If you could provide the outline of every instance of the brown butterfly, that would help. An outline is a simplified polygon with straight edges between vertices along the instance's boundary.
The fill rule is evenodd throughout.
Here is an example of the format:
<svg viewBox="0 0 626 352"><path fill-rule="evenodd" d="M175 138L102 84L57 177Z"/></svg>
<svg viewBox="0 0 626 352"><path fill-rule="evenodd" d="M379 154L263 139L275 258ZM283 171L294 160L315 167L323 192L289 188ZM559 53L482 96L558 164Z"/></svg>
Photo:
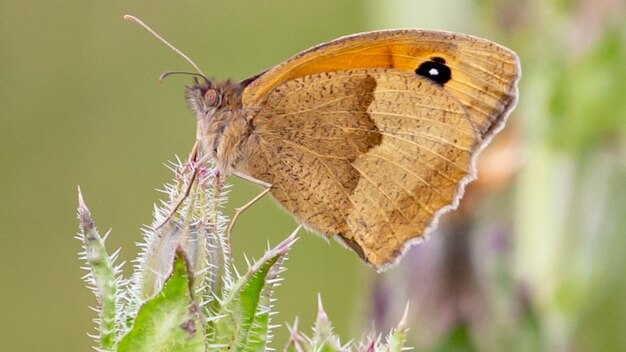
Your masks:
<svg viewBox="0 0 626 352"><path fill-rule="evenodd" d="M311 48L262 73L239 82L217 82L204 78L187 88L186 98L197 117L197 141L201 153L212 157L221 173L237 175L267 187L259 197L268 192L301 223L311 230L344 243L378 271L394 263L411 244L425 237L436 224L441 214L457 207L466 184L475 178L476 156L503 126L517 99L517 83L520 76L520 64L515 52L487 40L463 34L428 30L407 29L378 31L347 36Z"/></svg>

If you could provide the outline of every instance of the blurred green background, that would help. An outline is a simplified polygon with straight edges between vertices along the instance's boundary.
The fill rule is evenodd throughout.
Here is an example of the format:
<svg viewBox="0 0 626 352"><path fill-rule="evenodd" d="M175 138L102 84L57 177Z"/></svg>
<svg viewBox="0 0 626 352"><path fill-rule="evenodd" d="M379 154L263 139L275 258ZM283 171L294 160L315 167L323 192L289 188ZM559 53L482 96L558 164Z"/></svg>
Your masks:
<svg viewBox="0 0 626 352"><path fill-rule="evenodd" d="M113 227L107 248L122 248L121 259L132 260L141 225L151 221L151 205L160 198L154 190L171 177L163 163L177 155L185 157L194 141L195 122L182 97L186 78L177 77L157 85L156 78L165 70L190 69L186 63L140 28L122 21L123 13L138 15L215 77L244 79L310 46L353 32L396 27L413 27L454 30L490 38L519 52L523 68L519 104L505 133L487 151L480 182L470 190L461 210L446 219L439 234L409 253L400 266L378 276L349 251L306 233L291 252L283 285L278 291L276 323L290 322L299 315L302 327L310 326L316 313L316 293L321 292L328 313L345 342L373 328L384 331L396 322L407 300L411 300L412 344L420 350L626 351L626 344L626 160L626 18L623 0L595 0L355 1L74 1L55 2L3 0L0 4L0 314L0 351L87 351L92 344L85 332L93 332L92 313L87 307L96 303L82 282L77 255L81 245L75 238L76 187L79 183L101 231ZM245 213L235 232L234 252L260 257L267 241L275 244L293 230L295 222L267 198ZM259 191L255 186L235 181L229 206L239 206ZM277 329L276 347L282 346L287 336L285 327Z"/></svg>

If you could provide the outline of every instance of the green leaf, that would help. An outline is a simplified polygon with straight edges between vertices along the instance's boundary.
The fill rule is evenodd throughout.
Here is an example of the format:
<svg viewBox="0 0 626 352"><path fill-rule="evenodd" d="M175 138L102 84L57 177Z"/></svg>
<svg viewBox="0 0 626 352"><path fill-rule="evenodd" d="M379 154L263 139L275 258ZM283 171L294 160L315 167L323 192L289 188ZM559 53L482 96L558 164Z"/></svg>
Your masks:
<svg viewBox="0 0 626 352"><path fill-rule="evenodd" d="M269 318L269 307L271 291L275 283L276 277L280 271L280 265L290 247L295 241L296 230L293 234L274 248L266 252L263 258L250 267L247 273L240 277L229 290L216 315L223 318L214 321L212 334L214 338L211 345L224 346L229 346L228 349L234 351L264 351L268 340Z"/></svg>
<svg viewBox="0 0 626 352"><path fill-rule="evenodd" d="M237 339L241 342L246 342L242 344L244 351L254 351L256 350L263 351L265 347L265 342L263 338L268 325L268 310L264 307L259 306L265 286L265 280L271 268L279 259L277 256L264 263L260 270L248 280L248 283L242 288L240 296L241 322L242 328ZM256 321L256 325L254 329L252 328ZM259 309L259 316L256 315ZM255 334L250 334L251 330Z"/></svg>
<svg viewBox="0 0 626 352"><path fill-rule="evenodd" d="M284 260L284 256L280 256L271 264L263 281L263 286L256 303L255 311L248 334L246 343L243 350L247 352L258 351L266 351L267 346L271 339L270 313L271 309L271 297L277 282L281 280L277 276L283 271L282 264ZM248 292L253 294L253 297L256 297L256 293Z"/></svg>
<svg viewBox="0 0 626 352"><path fill-rule="evenodd" d="M99 235L91 214L84 201L80 188L78 188L78 216L80 229L78 237L83 243L83 251L80 256L87 264L88 274L83 278L98 300L97 312L99 350L104 351L112 351L116 342L116 309L119 296L120 280L118 279L119 271L113 264L117 254L109 256L106 250L104 239Z"/></svg>
<svg viewBox="0 0 626 352"><path fill-rule="evenodd" d="M117 352L146 352L165 351L188 352L205 351L204 330L198 307L194 300L191 288L192 277L189 273L189 266L184 255L181 250L177 250L172 274L165 284L161 292L144 304L140 309L131 329L121 340L117 348Z"/></svg>

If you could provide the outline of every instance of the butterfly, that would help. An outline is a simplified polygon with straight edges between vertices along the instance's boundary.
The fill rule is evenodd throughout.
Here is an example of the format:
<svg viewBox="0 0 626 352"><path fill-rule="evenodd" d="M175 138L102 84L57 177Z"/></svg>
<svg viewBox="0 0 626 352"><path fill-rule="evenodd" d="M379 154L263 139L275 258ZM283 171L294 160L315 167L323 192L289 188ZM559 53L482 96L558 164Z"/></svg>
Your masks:
<svg viewBox="0 0 626 352"><path fill-rule="evenodd" d="M513 51L487 40L464 34L432 30L404 29L376 31L346 36L311 48L257 75L239 82L209 80L197 69L202 79L187 87L186 98L197 119L197 142L201 153L210 156L222 173L237 175L264 186L273 198L307 228L324 236L337 239L378 271L393 265L410 246L424 238L436 225L441 214L457 207L466 185L476 177L476 157L502 127L518 98L517 84L521 74L519 59Z"/></svg>

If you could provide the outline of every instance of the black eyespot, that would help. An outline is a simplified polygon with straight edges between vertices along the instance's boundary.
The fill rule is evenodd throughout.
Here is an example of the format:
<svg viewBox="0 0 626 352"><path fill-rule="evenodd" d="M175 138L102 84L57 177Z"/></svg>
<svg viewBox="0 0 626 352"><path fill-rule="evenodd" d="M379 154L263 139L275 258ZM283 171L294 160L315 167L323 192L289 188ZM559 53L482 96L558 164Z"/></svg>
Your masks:
<svg viewBox="0 0 626 352"><path fill-rule="evenodd" d="M423 62L414 72L419 75L429 79L438 84L442 86L446 83L451 79L451 71L449 67L445 64L445 59L439 57L435 57L430 59L432 61Z"/></svg>

